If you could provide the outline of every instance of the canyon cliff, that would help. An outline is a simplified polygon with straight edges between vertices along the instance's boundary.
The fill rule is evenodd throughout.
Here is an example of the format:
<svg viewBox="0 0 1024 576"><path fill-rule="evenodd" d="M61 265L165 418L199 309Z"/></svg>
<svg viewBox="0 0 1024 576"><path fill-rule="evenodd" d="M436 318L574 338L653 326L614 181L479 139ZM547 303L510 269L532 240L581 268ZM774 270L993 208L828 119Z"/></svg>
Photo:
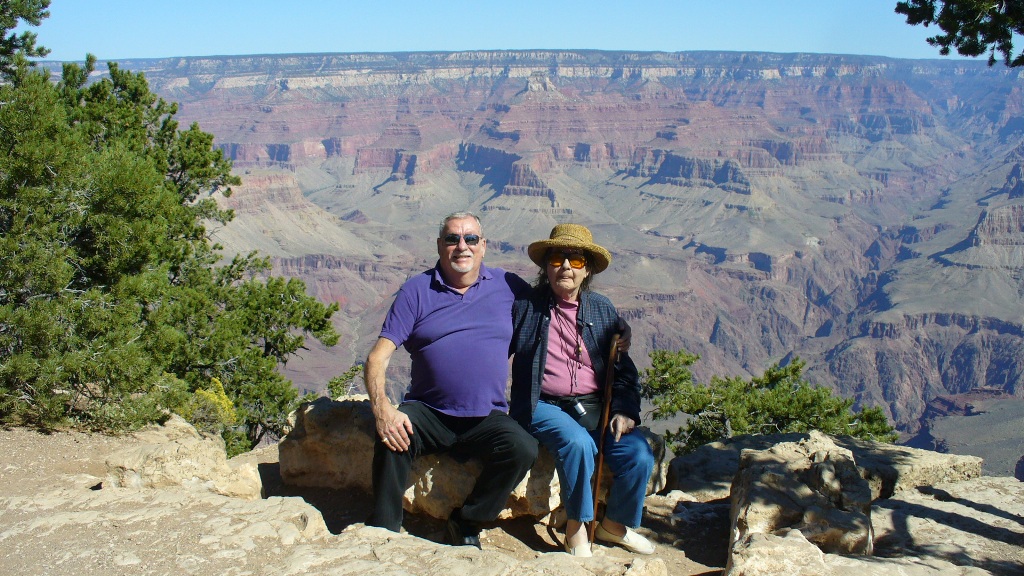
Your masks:
<svg viewBox="0 0 1024 576"><path fill-rule="evenodd" d="M686 349L702 357L693 367L695 376L760 374L771 363L799 357L808 362L806 377L866 405L880 405L905 432L916 432L929 399L983 388L1024 397L1024 284L1024 99L1021 71L964 61L914 61L860 56L748 53L649 53L539 50L447 53L337 54L125 60L118 65L145 73L155 93L180 104L179 119L212 133L244 182L223 204L236 209L236 220L213 234L229 253L257 249L274 258L276 272L303 278L313 294L342 306L335 320L343 340L334 350L310 350L286 368L301 390L316 390L368 352L396 289L406 277L434 264L437 224L449 211L472 210L483 216L488 264L535 276L524 249L560 222L583 222L615 258L594 286L608 295L633 326L633 354L642 368L651 349Z"/></svg>

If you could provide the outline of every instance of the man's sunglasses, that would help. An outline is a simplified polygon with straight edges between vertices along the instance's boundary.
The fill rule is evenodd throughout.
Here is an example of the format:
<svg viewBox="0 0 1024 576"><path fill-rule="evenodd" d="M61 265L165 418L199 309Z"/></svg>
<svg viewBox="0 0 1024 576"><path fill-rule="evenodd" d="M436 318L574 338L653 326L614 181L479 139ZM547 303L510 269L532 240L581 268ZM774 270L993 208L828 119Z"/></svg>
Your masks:
<svg viewBox="0 0 1024 576"><path fill-rule="evenodd" d="M466 244L470 246L475 246L480 242L481 238L478 234L469 234L461 235L453 233L445 235L442 239L445 246L456 246L460 243L460 239L465 241Z"/></svg>
<svg viewBox="0 0 1024 576"><path fill-rule="evenodd" d="M554 252L548 254L548 264L553 267L561 267L564 261L567 259L572 269L581 269L585 267L587 263L587 259L584 254L576 253Z"/></svg>

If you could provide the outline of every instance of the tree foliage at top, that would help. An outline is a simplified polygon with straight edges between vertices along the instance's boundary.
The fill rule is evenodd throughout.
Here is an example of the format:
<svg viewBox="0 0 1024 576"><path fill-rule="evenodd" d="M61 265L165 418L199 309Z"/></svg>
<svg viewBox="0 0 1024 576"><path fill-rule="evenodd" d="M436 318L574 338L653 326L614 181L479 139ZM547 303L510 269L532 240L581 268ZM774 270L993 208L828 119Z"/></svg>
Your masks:
<svg viewBox="0 0 1024 576"><path fill-rule="evenodd" d="M948 55L954 47L960 55L974 57L989 53L988 66L994 65L997 59L995 54L1000 53L1005 64L1010 67L1024 66L1024 52L1013 55L1013 37L1024 34L1024 0L908 0L897 2L895 12L906 16L907 23L911 25L937 25L943 32L927 39L929 44L940 48L940 54Z"/></svg>
<svg viewBox="0 0 1024 576"><path fill-rule="evenodd" d="M29 58L44 57L49 54L49 50L41 46L36 46L36 34L29 31L23 31L20 35L12 32L21 21L33 26L38 26L44 18L49 17L48 9L51 0L1 0L0 5L0 76L7 77L13 73L17 66L17 61Z"/></svg>
<svg viewBox="0 0 1024 576"><path fill-rule="evenodd" d="M87 83L96 61L90 54L84 66L65 64L60 82L50 82L48 71L36 71L27 63L25 43L5 47L0 60L15 63L0 90L0 420L50 427L72 421L101 430L131 427L163 419L169 411L188 412L199 396L221 388L236 417L218 416L218 421L239 423L225 432L233 452L249 449L267 434L281 435L298 393L277 369L303 347L308 334L331 347L339 338L329 322L338 305L327 306L308 296L300 280L266 277L269 261L249 253L223 265L205 227L229 222L233 213L220 209L214 198L240 182L210 136L195 125L180 130L174 117L178 107L151 94L145 78L110 64L108 77ZM46 1L0 4L0 15L23 14L34 5L40 18Z"/></svg>
<svg viewBox="0 0 1024 576"><path fill-rule="evenodd" d="M654 404L653 417L657 420L669 419L681 414L689 415L688 421L678 429L665 434L666 441L676 454L688 453L710 442L725 440L737 435L819 431L829 434L853 436L866 439L893 442L896 436L883 411L879 407L865 408L858 413L852 412L853 400L834 396L830 389L811 386L802 376L804 363L797 358L783 368L776 364L768 368L763 375L746 380L737 377L723 378L714 376L706 386L695 383L689 368L699 357L682 350L674 353L656 349L650 353L652 366L645 370L642 380L642 396Z"/></svg>

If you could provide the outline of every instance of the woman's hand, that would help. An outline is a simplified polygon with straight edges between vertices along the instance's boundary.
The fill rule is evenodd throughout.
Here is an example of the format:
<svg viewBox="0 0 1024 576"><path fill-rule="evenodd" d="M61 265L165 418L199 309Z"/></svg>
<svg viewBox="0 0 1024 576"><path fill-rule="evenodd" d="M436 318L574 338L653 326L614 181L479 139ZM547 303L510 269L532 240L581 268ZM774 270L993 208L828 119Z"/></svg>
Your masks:
<svg viewBox="0 0 1024 576"><path fill-rule="evenodd" d="M631 326L620 316L617 320L617 328L619 336L619 340L617 346L617 351L620 353L628 353L631 342Z"/></svg>
<svg viewBox="0 0 1024 576"><path fill-rule="evenodd" d="M610 421L609 426L614 435L614 439L617 443L622 435L629 434L635 427L635 423L633 419L621 414L615 414Z"/></svg>

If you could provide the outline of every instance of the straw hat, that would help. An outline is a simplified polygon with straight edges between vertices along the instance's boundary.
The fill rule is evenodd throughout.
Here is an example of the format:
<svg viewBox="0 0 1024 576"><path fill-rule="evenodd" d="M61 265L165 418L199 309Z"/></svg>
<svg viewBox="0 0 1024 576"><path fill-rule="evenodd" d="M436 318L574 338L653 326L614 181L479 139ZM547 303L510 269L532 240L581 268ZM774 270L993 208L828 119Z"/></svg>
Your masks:
<svg viewBox="0 0 1024 576"><path fill-rule="evenodd" d="M575 224L558 224L551 231L549 239L535 242L529 245L528 254L531 260L543 269L547 265L546 258L548 250L552 248L573 249L581 249L588 253L591 267L594 274L600 273L607 268L611 261L611 255L608 250L594 243L591 231L583 225Z"/></svg>

